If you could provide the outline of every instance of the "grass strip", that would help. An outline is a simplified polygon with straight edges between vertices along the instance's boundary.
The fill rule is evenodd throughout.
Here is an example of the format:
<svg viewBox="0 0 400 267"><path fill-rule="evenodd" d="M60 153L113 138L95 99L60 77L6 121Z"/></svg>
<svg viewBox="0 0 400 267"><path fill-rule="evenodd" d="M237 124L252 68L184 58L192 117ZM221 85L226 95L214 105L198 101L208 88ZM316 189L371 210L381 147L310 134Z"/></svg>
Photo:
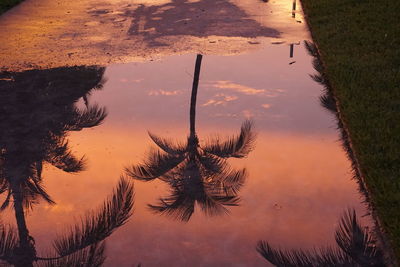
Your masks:
<svg viewBox="0 0 400 267"><path fill-rule="evenodd" d="M0 14L4 13L5 12L18 4L24 0L0 0Z"/></svg>
<svg viewBox="0 0 400 267"><path fill-rule="evenodd" d="M335 95L339 101L339 106L345 123L349 131L362 173L371 195L372 205L375 209L387 234L398 260L400 259L400 20L397 13L400 9L400 1L396 0L301 0L303 7L314 41L318 46L328 79Z"/></svg>

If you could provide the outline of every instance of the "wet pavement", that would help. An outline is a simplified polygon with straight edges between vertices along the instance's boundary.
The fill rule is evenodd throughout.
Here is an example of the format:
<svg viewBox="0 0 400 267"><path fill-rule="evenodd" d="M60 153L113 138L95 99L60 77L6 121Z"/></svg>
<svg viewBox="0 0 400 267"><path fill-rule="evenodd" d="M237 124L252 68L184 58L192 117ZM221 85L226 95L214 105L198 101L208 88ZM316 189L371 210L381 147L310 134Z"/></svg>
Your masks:
<svg viewBox="0 0 400 267"><path fill-rule="evenodd" d="M321 105L322 87L310 78L315 71L303 42L309 38L300 12L292 13L292 2L208 1L105 1L101 2L86 0L73 3L69 1L29 0L0 17L0 29L8 33L0 38L0 60L4 72L0 74L1 143L2 153L1 164L2 200L7 200L7 191L16 189L14 180L24 181L25 205L26 227L34 241L36 257L67 255L74 243L76 252L90 243L73 241L51 253L52 242L60 235L64 235L83 217L109 227L92 228L93 232L107 237L105 252L95 247L98 262L105 258L105 266L214 266L269 266L256 249L257 241L264 240L276 248L290 249L297 248L306 249L335 244L334 234L341 216L349 208L355 208L363 225L371 225L369 217L360 217L367 213L356 183L352 178L351 164L340 144L335 116ZM101 208L118 183L121 175L134 184L135 198L132 212L129 207L129 189L114 191L114 195L124 196L105 213ZM11 205L1 213L1 223L13 225L20 214ZM197 94L192 89L196 54L203 54ZM100 220L95 211L107 218L122 218L120 223ZM84 224L73 230L77 239L84 235ZM43 200L42 186L55 204ZM90 266L88 256L82 254L80 260Z"/></svg>
<svg viewBox="0 0 400 267"><path fill-rule="evenodd" d="M294 21L291 17L285 18L292 5L291 1L271 1L271 5L263 2L217 0L186 1L180 0L173 1L119 0L107 1L87 0L77 1L27 0L20 5L0 17L0 30L2 34L0 45L0 61L5 69L17 71L29 68L45 68L67 66L105 64L122 62L143 61L160 58L171 55L195 53L222 55L232 55L262 48L264 43L268 43L277 38L281 41L296 42L308 36L299 13Z"/></svg>

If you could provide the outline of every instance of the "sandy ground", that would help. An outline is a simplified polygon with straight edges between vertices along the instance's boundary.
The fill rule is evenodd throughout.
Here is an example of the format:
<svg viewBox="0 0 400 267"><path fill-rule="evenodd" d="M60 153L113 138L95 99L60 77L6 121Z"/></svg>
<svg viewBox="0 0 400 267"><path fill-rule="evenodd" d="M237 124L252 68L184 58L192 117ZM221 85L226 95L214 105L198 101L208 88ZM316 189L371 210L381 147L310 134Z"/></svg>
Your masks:
<svg viewBox="0 0 400 267"><path fill-rule="evenodd" d="M168 1L164 0L82 0L78 1L60 0L28 0L0 17L0 69L18 71L28 69L80 65L103 65L120 62L129 62L160 59L165 56L176 54L195 53L229 55L236 54L263 47L263 43L292 43L309 38L301 13L296 14L296 18L291 17L292 0L266 2L255 0L199 0L195 1L181 0Z"/></svg>

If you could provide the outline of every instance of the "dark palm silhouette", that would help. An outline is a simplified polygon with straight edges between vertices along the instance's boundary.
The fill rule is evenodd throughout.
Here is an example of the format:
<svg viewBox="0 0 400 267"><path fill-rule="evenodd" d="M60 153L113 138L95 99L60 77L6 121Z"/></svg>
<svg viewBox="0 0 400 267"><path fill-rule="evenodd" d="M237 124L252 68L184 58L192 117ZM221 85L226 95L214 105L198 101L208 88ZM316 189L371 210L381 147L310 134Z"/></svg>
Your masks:
<svg viewBox="0 0 400 267"><path fill-rule="evenodd" d="M341 217L339 225L335 233L335 238L337 247L328 247L316 249L310 251L296 250L286 250L274 249L271 245L264 241L260 241L257 246L257 251L268 261L277 266L319 267L356 266L386 266L384 262L383 252L376 246L376 242L369 231L361 226L358 221L354 210L350 210Z"/></svg>
<svg viewBox="0 0 400 267"><path fill-rule="evenodd" d="M33 266L34 261L39 266L69 266L73 267L84 266L90 267L95 266L101 266L105 259L104 253L105 245L104 240L114 232L119 227L125 224L132 214L134 199L134 193L132 184L127 179L121 178L117 187L112 194L97 211L88 212L81 222L70 228L69 232L56 238L53 243L54 252L43 257L37 256L34 241L30 236L29 240L17 238L21 235L20 231L29 232L25 224L25 229L18 228L18 230L0 224L0 260L4 261L15 266L20 267ZM16 215L17 225L21 218Z"/></svg>
<svg viewBox="0 0 400 267"><path fill-rule="evenodd" d="M166 214L174 218L187 222L193 214L196 202L207 215L215 215L228 212L225 206L237 206L240 199L237 195L246 178L246 170L232 170L227 163L227 158L241 158L247 156L253 147L255 137L251 121L245 121L242 126L240 134L225 141L216 138L212 139L205 145L200 145L195 128L195 117L196 101L202 55L197 55L190 107L190 132L185 145L161 138L151 133L148 134L161 150L151 150L146 159L141 165L133 165L125 170L130 177L143 181L148 181L159 179L171 186L171 195L160 199L158 205L148 205L153 211Z"/></svg>
<svg viewBox="0 0 400 267"><path fill-rule="evenodd" d="M328 247L316 249L310 251L296 250L285 250L275 249L266 242L262 241L258 243L257 250L263 257L271 263L277 266L311 266L309 267L322 266L386 266L382 250L376 246L376 241L371 233L359 224L355 211L348 211L348 212L342 216L338 229L336 231L335 236L337 247ZM353 165L355 172L355 176L358 177L357 168L355 168L354 156L347 133L344 129L343 124L338 113L337 104L329 85L329 81L325 73L324 68L321 62L317 47L313 43L305 41L305 46L308 52L313 58L313 66L317 73L309 76L316 82L322 85L323 89L323 94L320 98L321 105L334 115L336 119L340 133L340 138L342 145ZM356 179L359 185L359 189L367 199L367 195L363 183Z"/></svg>
<svg viewBox="0 0 400 267"><path fill-rule="evenodd" d="M337 102L331 89L330 88L330 83L321 60L318 50L315 44L305 41L305 46L309 54L309 55L313 57L313 67L317 73L310 75L313 80L322 86L323 93L320 97L320 104L333 115L334 115L340 137L339 137L342 147L351 163L355 181L356 181L358 185L358 189L364 198L363 202L369 206L371 204L367 188L362 180L361 175L358 168L357 169L356 157L352 148L350 138L348 133L345 128L342 120L337 106Z"/></svg>
<svg viewBox="0 0 400 267"><path fill-rule="evenodd" d="M303 42L309 55L313 57L313 68L318 73L310 75L313 80L322 86L323 90L323 94L320 98L321 105L332 113L336 114L337 110L336 103L332 93L329 89L329 82L327 77L325 74L324 67L321 62L317 47L312 43L308 41Z"/></svg>
<svg viewBox="0 0 400 267"><path fill-rule="evenodd" d="M77 131L99 125L106 118L106 110L95 105L89 105L88 96L92 90L100 89L104 82L103 77L105 68L95 67L75 67L71 68L61 68L46 70L35 70L18 73L4 72L0 74L0 126L1 130L0 135L0 193L8 193L0 209L6 209L12 199L17 220L18 232L20 242L22 251L29 250L31 239L27 230L24 214L24 209L29 208L41 198L50 203L54 203L42 186L42 165L46 162L66 172L75 173L84 169L84 158L77 158L71 153L66 136L69 131ZM84 109L80 109L74 104L82 97L86 105Z"/></svg>

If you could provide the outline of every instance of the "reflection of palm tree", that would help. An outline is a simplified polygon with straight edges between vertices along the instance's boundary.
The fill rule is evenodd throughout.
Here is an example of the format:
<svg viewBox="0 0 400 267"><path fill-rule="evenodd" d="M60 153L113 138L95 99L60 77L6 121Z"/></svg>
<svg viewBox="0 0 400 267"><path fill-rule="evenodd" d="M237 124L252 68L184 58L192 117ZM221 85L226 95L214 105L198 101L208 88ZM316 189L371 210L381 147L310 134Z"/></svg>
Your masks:
<svg viewBox="0 0 400 267"><path fill-rule="evenodd" d="M42 186L42 166L44 161L66 172L80 172L84 167L84 158L78 159L71 153L65 137L69 131L77 131L99 125L106 117L106 109L88 105L87 98L91 90L102 88L104 68L92 67L76 67L72 68L61 68L41 71L37 70L18 73L0 73L0 126L2 130L0 134L0 193L8 192L6 198L0 209L5 209L13 199L20 243L27 247L20 249L29 249L31 238L27 230L24 213L24 208L30 207L40 197L50 203L54 203ZM86 99L86 106L83 110L76 108L75 103L82 97Z"/></svg>
<svg viewBox="0 0 400 267"><path fill-rule="evenodd" d="M152 210L163 213L184 221L188 221L193 213L196 201L207 215L215 215L228 211L225 207L238 205L239 199L236 195L244 182L246 174L245 169L237 171L231 170L227 164L226 159L231 157L238 158L245 157L252 149L255 137L252 128L252 123L248 121L243 123L240 135L221 142L217 137L204 146L200 146L195 127L195 115L196 101L202 55L197 55L190 107L190 132L186 144L178 144L149 133L150 137L161 149L151 151L144 163L127 169L127 173L136 180L149 181L157 178L169 184L172 188L171 196L160 199L159 205L149 205Z"/></svg>
<svg viewBox="0 0 400 267"><path fill-rule="evenodd" d="M102 78L105 68L91 67L75 67L73 68L63 68L40 71L29 71L21 73L0 73L0 86L1 90L0 103L0 127L5 130L0 133L0 143L1 153L0 164L1 168L0 175L0 192L8 191L8 196L3 204L2 209L8 206L11 196L18 199L17 195L23 193L25 205L30 205L39 196L51 203L52 201L42 188L41 181L42 163L46 162L66 172L77 172L82 170L84 166L84 158L78 159L71 153L65 137L68 131L77 131L99 125L106 117L106 109L88 105L82 111L74 105L81 97L85 97L94 89L101 88L103 82Z"/></svg>
<svg viewBox="0 0 400 267"><path fill-rule="evenodd" d="M313 43L306 41L305 42L305 46L309 55L313 57L313 65L314 69L318 72L315 74L310 75L313 80L318 83L323 87L323 93L324 93L320 98L321 105L331 112L335 114L337 111L336 103L333 96L332 92L329 89L329 82L324 70L324 66L323 66L321 61L319 58L319 54L317 48Z"/></svg>
<svg viewBox="0 0 400 267"><path fill-rule="evenodd" d="M16 230L10 227L0 226L0 260L16 266L33 266L33 262L38 262L39 265L48 266L101 266L105 259L104 252L104 240L114 232L119 227L126 223L129 218L132 214L134 193L132 185L125 179L121 179L117 188L109 199L104 202L101 208L94 212L89 212L82 222L72 227L69 233L59 237L53 242L55 251L52 255L44 257L40 257L36 255L35 245L32 237L28 241L17 238ZM18 233L21 229L18 226ZM26 228L24 231L29 232Z"/></svg>
<svg viewBox="0 0 400 267"><path fill-rule="evenodd" d="M335 116L336 121L340 136L341 145L349 159L351 163L354 174L355 179L359 186L359 192L364 196L365 200L364 202L369 206L369 195L366 187L362 180L361 175L357 166L356 161L356 157L352 148L350 138L348 133L344 126L341 116L338 109L337 102L331 89L330 88L330 83L325 71L323 64L322 64L318 50L315 44L305 41L305 46L309 54L309 55L313 57L313 66L317 73L312 75L310 75L313 80L321 85L323 89L323 93L320 97L320 103L322 107L323 107Z"/></svg>
<svg viewBox="0 0 400 267"><path fill-rule="evenodd" d="M368 191L365 184L363 180L359 169L354 151L353 151L349 134L344 125L341 115L339 111L339 106L332 89L323 64L322 65L321 57L317 48L315 44L305 41L305 46L309 54L309 55L313 57L313 66L317 73L316 74L310 75L313 80L321 85L323 89L323 93L320 97L320 103L322 107L323 107L335 116L336 121L340 136L340 140L343 148L351 163L354 176L355 179L358 184L358 188L359 192L363 195L365 204L370 205L370 199ZM379 228L377 228L378 233L376 235L382 243L386 243L385 242L381 235ZM392 260L392 256L389 254L390 260ZM374 212L373 215L375 217Z"/></svg>
<svg viewBox="0 0 400 267"><path fill-rule="evenodd" d="M334 248L330 247L317 249L311 251L295 250L291 250L287 251L283 250L275 249L263 241L258 242L257 250L263 257L271 263L277 266L302 266L306 267L339 266L386 266L384 262L382 251L375 245L376 241L372 237L368 230L362 227L358 221L354 210L348 212L342 216L339 226L335 233L335 239L338 247Z"/></svg>

